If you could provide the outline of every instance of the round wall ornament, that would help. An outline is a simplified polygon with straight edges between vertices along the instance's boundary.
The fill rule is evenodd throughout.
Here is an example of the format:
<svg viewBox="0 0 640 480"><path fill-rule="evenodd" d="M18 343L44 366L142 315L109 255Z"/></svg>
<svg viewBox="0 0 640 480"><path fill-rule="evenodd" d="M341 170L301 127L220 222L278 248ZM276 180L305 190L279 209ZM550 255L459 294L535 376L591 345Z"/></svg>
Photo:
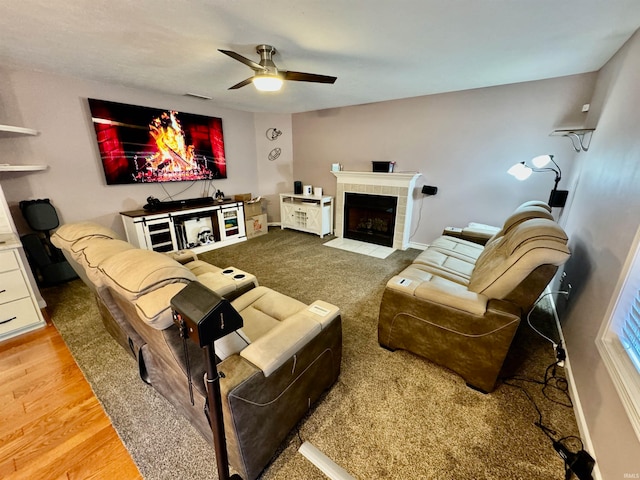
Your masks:
<svg viewBox="0 0 640 480"><path fill-rule="evenodd" d="M281 154L281 148L275 148L271 150L268 155L268 160L271 161L275 161Z"/></svg>
<svg viewBox="0 0 640 480"><path fill-rule="evenodd" d="M274 141L275 140L280 136L282 135L282 131L281 131L276 128L270 128L266 130L266 136L270 141Z"/></svg>

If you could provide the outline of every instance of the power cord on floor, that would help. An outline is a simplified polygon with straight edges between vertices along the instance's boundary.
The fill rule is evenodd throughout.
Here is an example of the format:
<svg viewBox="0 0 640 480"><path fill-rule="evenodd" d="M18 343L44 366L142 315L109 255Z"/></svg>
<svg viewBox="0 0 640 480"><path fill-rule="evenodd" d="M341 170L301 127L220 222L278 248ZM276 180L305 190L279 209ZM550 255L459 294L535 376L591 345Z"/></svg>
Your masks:
<svg viewBox="0 0 640 480"><path fill-rule="evenodd" d="M525 387L516 382L530 383L542 386L541 392L545 398L553 403L569 408L573 408L573 403L569 395L567 379L557 375L560 362L558 360L546 367L544 378L540 380L521 376L514 376L503 379L504 384L518 389L523 392L537 413L538 417L534 423L552 442L553 448L564 461L565 471L565 480L569 480L574 473L579 480L592 480L591 473L595 464L594 460L584 449L583 443L579 437L571 435L556 439L558 433L543 422L542 412L530 393ZM550 392L559 394L560 399L554 397ZM567 445L570 443L577 444L572 446Z"/></svg>

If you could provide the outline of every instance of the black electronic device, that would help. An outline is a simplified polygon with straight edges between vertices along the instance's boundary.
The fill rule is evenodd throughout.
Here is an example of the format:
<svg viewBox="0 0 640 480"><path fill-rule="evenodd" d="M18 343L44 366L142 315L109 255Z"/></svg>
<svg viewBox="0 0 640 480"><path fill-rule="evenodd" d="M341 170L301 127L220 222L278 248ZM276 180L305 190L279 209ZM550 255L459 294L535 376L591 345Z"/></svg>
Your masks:
<svg viewBox="0 0 640 480"><path fill-rule="evenodd" d="M557 190L555 189L551 191L550 197L548 203L550 207L564 207L568 196L568 190Z"/></svg>
<svg viewBox="0 0 640 480"><path fill-rule="evenodd" d="M162 201L152 196L147 198L147 203L143 207L144 210L151 211L155 211L163 209L167 209L189 207L196 207L213 205L214 201L212 197L199 197L195 198L178 200Z"/></svg>
<svg viewBox="0 0 640 480"><path fill-rule="evenodd" d="M171 305L175 313L174 320L180 328L180 321L183 321L186 328L188 337L195 343L202 347L212 344L216 340L242 327L243 323L242 317L233 307L228 300L220 296L199 282L191 282L171 299Z"/></svg>
<svg viewBox="0 0 640 480"><path fill-rule="evenodd" d="M422 188L421 193L427 195L436 195L438 191L438 188L434 186L430 186L424 185Z"/></svg>
<svg viewBox="0 0 640 480"><path fill-rule="evenodd" d="M301 181L294 181L294 194L302 194L303 187Z"/></svg>
<svg viewBox="0 0 640 480"><path fill-rule="evenodd" d="M393 172L393 166L392 162L386 161L372 161L372 172L386 173L390 173Z"/></svg>
<svg viewBox="0 0 640 480"><path fill-rule="evenodd" d="M593 480L592 472L595 465L595 461L588 452L582 449L575 453L571 452L568 448L559 441L553 441L553 447L564 461L567 474L565 478L570 478L573 473L580 480Z"/></svg>

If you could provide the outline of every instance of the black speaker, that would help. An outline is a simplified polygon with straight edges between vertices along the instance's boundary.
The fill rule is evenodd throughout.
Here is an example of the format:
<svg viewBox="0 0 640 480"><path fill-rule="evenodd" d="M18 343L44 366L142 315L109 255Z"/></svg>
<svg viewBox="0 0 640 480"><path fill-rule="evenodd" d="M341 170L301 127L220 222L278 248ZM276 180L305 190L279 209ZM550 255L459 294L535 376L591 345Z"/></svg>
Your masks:
<svg viewBox="0 0 640 480"><path fill-rule="evenodd" d="M303 192L303 186L301 181L294 181L294 194L302 194Z"/></svg>
<svg viewBox="0 0 640 480"><path fill-rule="evenodd" d="M555 190L555 189L551 191L550 197L548 203L550 207L564 207L568 196L568 190Z"/></svg>
<svg viewBox="0 0 640 480"><path fill-rule="evenodd" d="M438 190L438 188L434 186L430 186L424 185L422 188L422 189L421 193L427 195L436 195Z"/></svg>

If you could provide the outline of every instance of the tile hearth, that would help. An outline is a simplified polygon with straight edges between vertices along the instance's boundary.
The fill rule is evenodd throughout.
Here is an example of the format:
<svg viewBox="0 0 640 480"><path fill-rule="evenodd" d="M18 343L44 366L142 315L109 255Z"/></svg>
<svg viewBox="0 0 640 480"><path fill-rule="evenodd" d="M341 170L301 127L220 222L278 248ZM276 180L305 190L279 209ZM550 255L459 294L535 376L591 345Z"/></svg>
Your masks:
<svg viewBox="0 0 640 480"><path fill-rule="evenodd" d="M355 240L346 238L335 238L325 243L324 246L326 246L369 256L381 259L387 258L387 257L396 250L393 248Z"/></svg>

